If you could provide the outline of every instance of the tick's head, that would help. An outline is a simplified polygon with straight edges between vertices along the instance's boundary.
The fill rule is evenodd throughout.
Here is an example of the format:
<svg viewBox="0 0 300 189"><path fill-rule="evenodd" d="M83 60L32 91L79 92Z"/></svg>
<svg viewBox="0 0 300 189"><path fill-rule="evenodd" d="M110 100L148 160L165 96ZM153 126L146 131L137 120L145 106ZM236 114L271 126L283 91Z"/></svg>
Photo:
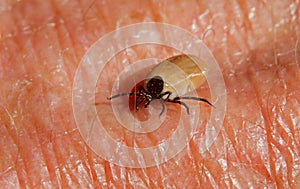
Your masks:
<svg viewBox="0 0 300 189"><path fill-rule="evenodd" d="M154 98L155 98L159 95L160 95L163 90L164 85L164 81L163 80L160 76L156 76L152 78L148 81L146 88L148 94Z"/></svg>

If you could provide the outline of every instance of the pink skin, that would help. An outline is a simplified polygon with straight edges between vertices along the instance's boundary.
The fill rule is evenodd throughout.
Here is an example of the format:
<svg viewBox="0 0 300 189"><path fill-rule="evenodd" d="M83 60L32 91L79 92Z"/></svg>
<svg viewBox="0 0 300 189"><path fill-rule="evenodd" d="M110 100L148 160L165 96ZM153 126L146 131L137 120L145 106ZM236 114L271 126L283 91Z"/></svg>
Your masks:
<svg viewBox="0 0 300 189"><path fill-rule="evenodd" d="M123 187L144 186L146 188L181 187L197 188L201 187L210 188L264 188L300 188L300 160L299 81L299 51L298 36L300 36L299 5L291 1L201 1L197 2L189 1L135 1L40 1L28 0L26 1L3 1L0 6L0 88L0 188L14 188L69 187L73 188L100 187ZM182 157L173 159L160 166L144 169L134 169L124 168L111 164L97 156L84 142L75 124L72 109L71 98L72 80L79 62L89 46L106 33L126 25L144 21L164 22L182 27L201 37L204 32L213 27L213 32L207 32L204 40L213 53L222 69L228 93L227 109L224 126L212 147L204 155L197 152L197 136L189 144ZM138 52L141 57L148 52Z"/></svg>

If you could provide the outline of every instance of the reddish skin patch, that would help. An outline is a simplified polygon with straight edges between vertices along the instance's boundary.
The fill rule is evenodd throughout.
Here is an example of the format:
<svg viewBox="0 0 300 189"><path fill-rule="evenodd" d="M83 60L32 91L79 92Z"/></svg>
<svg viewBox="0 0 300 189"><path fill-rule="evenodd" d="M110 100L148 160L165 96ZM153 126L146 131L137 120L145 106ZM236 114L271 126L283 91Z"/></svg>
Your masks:
<svg viewBox="0 0 300 189"><path fill-rule="evenodd" d="M145 100L141 103L142 97L136 97L134 94L133 96L129 96L129 108L132 114L140 121L145 121L149 119L150 117L150 113L148 108L144 108L144 106L147 101ZM131 92L139 92L139 90L141 86L144 87L144 84L145 80L143 80L138 83L132 88ZM139 98L137 99L138 105L138 110L136 110L136 98Z"/></svg>

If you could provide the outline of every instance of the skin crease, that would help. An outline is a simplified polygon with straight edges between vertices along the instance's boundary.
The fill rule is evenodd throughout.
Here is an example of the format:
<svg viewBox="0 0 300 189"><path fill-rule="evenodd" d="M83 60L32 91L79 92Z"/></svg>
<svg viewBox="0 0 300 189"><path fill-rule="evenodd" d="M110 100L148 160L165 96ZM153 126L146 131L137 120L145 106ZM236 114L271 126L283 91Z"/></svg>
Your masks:
<svg viewBox="0 0 300 189"><path fill-rule="evenodd" d="M50 187L77 188L81 187L108 188L134 187L149 188L181 188L185 186L192 188L264 188L300 188L300 165L299 74L299 51L298 36L300 36L299 15L299 2L289 1L233 1L152 1L126 2L122 1L3 1L0 5L0 76L1 80L0 91L0 188L46 188ZM75 124L72 109L71 98L72 82L77 66L88 48L101 36L120 27L145 21L164 22L182 27L200 37L211 27L214 31L205 36L204 41L213 53L222 70L228 94L227 109L224 125L216 141L205 154L197 154L197 135L189 144L180 158L175 158L160 166L144 169L123 168L101 159L85 144ZM204 95L209 92L204 88Z"/></svg>

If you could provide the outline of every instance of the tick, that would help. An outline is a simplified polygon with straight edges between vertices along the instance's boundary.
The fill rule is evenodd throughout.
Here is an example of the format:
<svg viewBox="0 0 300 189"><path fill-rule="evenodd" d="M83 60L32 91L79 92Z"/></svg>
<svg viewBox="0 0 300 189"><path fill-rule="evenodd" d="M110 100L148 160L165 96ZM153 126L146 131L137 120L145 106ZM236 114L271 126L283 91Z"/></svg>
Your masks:
<svg viewBox="0 0 300 189"><path fill-rule="evenodd" d="M195 89L199 88L205 81L205 70L200 69L197 63L204 64L202 60L195 56L182 54L175 56L171 57L161 62L154 67L151 72L149 72L144 81L137 85L137 89L131 92L116 94L106 99L111 100L123 96L135 96L135 106L136 112L142 104L146 109L152 101L156 99L161 103L162 107L161 116L165 110L165 102L176 103L181 105L185 107L188 115L189 113L189 109L188 105L181 100L193 100L200 101L204 102L213 107L215 107L207 99L203 98L188 96L182 96L188 93Z"/></svg>

